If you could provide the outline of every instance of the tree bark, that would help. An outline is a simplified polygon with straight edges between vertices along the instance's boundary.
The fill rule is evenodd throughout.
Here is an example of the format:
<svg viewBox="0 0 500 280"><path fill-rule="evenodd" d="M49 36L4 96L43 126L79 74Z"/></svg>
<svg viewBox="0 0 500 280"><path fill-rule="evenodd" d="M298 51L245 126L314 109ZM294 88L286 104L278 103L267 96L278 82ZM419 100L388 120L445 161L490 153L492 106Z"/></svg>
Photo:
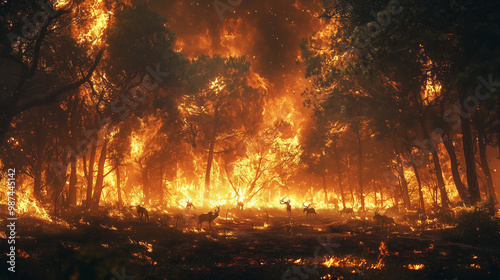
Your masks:
<svg viewBox="0 0 500 280"><path fill-rule="evenodd" d="M411 208L411 204L409 196L408 185L408 183L405 177L403 163L400 155L398 154L397 153L398 163L398 171L401 183L401 188L403 201L406 209L410 209Z"/></svg>
<svg viewBox="0 0 500 280"><path fill-rule="evenodd" d="M423 195L422 189L420 176L417 168L414 163L411 163L412 166L415 174L418 186L419 198L419 207L425 214L425 201Z"/></svg>
<svg viewBox="0 0 500 280"><path fill-rule="evenodd" d="M470 204L470 200L469 195L467 189L461 180L460 173L458 169L458 162L455 150L452 140L448 133L443 139L443 143L448 153L450 160L452 175L456 188L462 201L468 205Z"/></svg>
<svg viewBox="0 0 500 280"><path fill-rule="evenodd" d="M115 172L116 176L117 193L118 195L118 206L120 209L123 205L121 191L121 185L120 170L118 165Z"/></svg>
<svg viewBox="0 0 500 280"><path fill-rule="evenodd" d="M486 149L487 151L487 145L485 139L485 133L484 128L481 124L477 126L478 136L478 140L480 157L482 168L486 178L486 181L487 187L486 187L489 198L494 199L492 200L496 203L494 204L498 203L498 201L494 187L492 177L487 158Z"/></svg>
<svg viewBox="0 0 500 280"><path fill-rule="evenodd" d="M429 132L426 128L423 118L420 118L420 122L425 138L429 140L431 145L430 149L435 169L435 172L438 185L438 188L440 192L441 202L443 208L449 208L449 199L446 190L446 186L444 180L441 166L439 158L437 151L437 146L432 141L433 138L431 137Z"/></svg>
<svg viewBox="0 0 500 280"><path fill-rule="evenodd" d="M96 179L96 182L93 195L92 205L92 209L97 210L99 205L100 199L104 185L103 186L104 174L104 169L107 153L107 146L108 142L109 141L105 140L101 149L101 151L98 163L98 171Z"/></svg>
<svg viewBox="0 0 500 280"><path fill-rule="evenodd" d="M210 181L212 164L214 156L214 150L217 132L218 120L218 108L215 109L214 120L214 125L212 129L211 142L210 141L209 152L207 162L206 172L205 179L205 187L204 194L203 199L204 197L203 205L208 197L209 192L210 194Z"/></svg>
<svg viewBox="0 0 500 280"><path fill-rule="evenodd" d="M326 174L323 174L322 178L323 186L324 196L324 200L325 204L328 204L328 196L327 187L326 178Z"/></svg>
<svg viewBox="0 0 500 280"><path fill-rule="evenodd" d="M360 131L358 126L357 132L358 148L358 186L360 194L359 194L361 205L362 212L363 211L365 211L365 203L363 185L363 153L361 140L361 136Z"/></svg>
<svg viewBox="0 0 500 280"><path fill-rule="evenodd" d="M86 202L86 209L90 209L92 199L93 185L94 162L95 160L96 146L92 142L88 148L90 148L91 149L89 162L88 163L88 168L86 165L86 156L83 157L84 169L85 176L87 180Z"/></svg>
<svg viewBox="0 0 500 280"><path fill-rule="evenodd" d="M72 160L71 165L71 172L69 184L68 193L68 200L69 206L76 206L77 200L76 186L77 182L77 160L76 158Z"/></svg>

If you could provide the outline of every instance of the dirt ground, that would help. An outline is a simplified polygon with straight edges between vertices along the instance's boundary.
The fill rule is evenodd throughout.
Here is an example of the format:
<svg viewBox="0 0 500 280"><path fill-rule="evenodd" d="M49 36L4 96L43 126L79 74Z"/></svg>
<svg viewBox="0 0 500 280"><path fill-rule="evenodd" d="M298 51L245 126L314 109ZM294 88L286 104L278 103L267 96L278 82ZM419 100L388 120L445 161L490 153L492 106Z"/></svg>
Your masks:
<svg viewBox="0 0 500 280"><path fill-rule="evenodd" d="M378 226L372 220L373 212L361 217L342 216L333 211L318 211L317 217L307 218L298 211L292 213L292 219L287 218L284 209L271 209L266 212L255 209L236 210L232 209L221 209L220 215L210 229L207 223L198 231L195 216L204 211L198 210L167 214L150 211L150 223L139 222L134 210L125 209L118 214L114 212L102 213L98 216L91 216L78 213L65 213L65 219L52 222L22 215L18 220L16 245L17 253L15 274L3 269L1 279L226 279L401 279L409 280L414 279L500 279L500 249L491 247L479 247L443 241L441 236L445 226L436 224L417 224L396 219L397 225L389 229ZM1 261L4 265L7 260L6 254L2 254Z"/></svg>

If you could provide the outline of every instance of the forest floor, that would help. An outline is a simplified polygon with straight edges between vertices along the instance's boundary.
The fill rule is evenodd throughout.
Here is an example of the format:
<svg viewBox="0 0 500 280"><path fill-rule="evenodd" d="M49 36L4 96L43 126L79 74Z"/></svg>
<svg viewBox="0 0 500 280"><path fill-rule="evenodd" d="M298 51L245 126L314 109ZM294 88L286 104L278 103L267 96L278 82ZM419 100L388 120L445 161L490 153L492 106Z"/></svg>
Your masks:
<svg viewBox="0 0 500 280"><path fill-rule="evenodd" d="M443 241L442 233L447 230L445 226L435 224L413 225L407 222L401 222L389 229L376 226L369 215L366 219L338 215L332 211L318 211L317 218L307 218L296 210L291 221L282 209L269 210L265 215L261 211L244 209L226 219L227 212L222 212L211 228L205 223L202 230L196 229L195 212L185 214L177 220L174 216L150 215L150 223L139 222L132 211L117 215L85 216L67 212L65 220L49 221L27 216L20 216L17 223L16 258L16 273L10 273L5 267L0 274L15 279L136 279L302 279L438 279L442 280L483 279L500 279L500 248L471 246L466 244ZM0 260L4 265L8 258L3 252ZM2 231L1 244L6 241Z"/></svg>

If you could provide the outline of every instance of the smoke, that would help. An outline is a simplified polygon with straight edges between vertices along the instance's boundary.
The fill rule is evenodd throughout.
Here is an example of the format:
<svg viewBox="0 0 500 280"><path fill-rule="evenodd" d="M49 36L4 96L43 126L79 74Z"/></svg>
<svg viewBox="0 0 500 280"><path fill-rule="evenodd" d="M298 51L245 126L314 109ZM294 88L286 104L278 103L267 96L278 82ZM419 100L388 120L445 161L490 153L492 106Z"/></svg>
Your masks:
<svg viewBox="0 0 500 280"><path fill-rule="evenodd" d="M148 4L151 8L167 18L169 22L169 28L176 33L178 40L177 47L185 55L190 58L195 58L202 54L227 56L231 55L244 56L251 62L254 71L272 83L274 91L270 93L276 96L296 92L298 96L309 84L304 78L303 67L297 63L300 52L299 45L302 39L308 37L318 30L321 26L318 16L321 11L321 6L318 0L279 0L257 1L244 0L231 11L224 11L222 22L211 0L199 1L149 0ZM218 0L223 3L233 3L238 1Z"/></svg>

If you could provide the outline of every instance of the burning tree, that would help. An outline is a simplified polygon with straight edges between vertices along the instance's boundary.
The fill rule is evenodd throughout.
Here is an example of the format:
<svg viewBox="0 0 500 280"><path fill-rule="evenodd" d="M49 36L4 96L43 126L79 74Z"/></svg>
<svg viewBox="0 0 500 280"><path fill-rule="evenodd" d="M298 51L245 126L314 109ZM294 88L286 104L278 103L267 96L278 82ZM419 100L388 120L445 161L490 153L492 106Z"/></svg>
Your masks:
<svg viewBox="0 0 500 280"><path fill-rule="evenodd" d="M262 104L264 93L261 88L254 88L249 85L247 77L250 70L249 63L243 58L223 58L216 56L211 58L203 56L193 62L188 72L188 93L185 97L181 108L186 125L193 147L200 145L200 149L208 149L207 153L204 192L204 198L208 198L211 188L211 173L215 154L229 153L237 148L238 144L247 137L255 133L262 115Z"/></svg>

